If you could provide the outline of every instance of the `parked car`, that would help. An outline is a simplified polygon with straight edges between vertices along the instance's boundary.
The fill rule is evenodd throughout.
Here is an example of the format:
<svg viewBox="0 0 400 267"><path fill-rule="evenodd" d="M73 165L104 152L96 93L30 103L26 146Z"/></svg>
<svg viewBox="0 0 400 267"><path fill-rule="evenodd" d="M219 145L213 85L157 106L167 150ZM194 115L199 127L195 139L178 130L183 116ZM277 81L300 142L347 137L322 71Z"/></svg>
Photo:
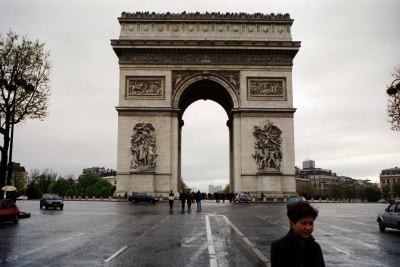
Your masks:
<svg viewBox="0 0 400 267"><path fill-rule="evenodd" d="M384 232L386 228L400 229L400 200L399 200L392 203L382 212L378 214L377 219L378 224L380 232Z"/></svg>
<svg viewBox="0 0 400 267"><path fill-rule="evenodd" d="M28 197L24 195L18 197L15 199L20 200L28 200Z"/></svg>
<svg viewBox="0 0 400 267"><path fill-rule="evenodd" d="M248 194L242 193L238 193L235 198L235 203L246 203L250 204L251 202L251 198Z"/></svg>
<svg viewBox="0 0 400 267"><path fill-rule="evenodd" d="M152 196L146 193L138 193L136 192L128 199L132 199L130 200L135 203L143 202L156 203L158 200L158 198Z"/></svg>
<svg viewBox="0 0 400 267"><path fill-rule="evenodd" d="M13 221L14 223L18 223L20 215L20 211L18 207L14 201L10 199L3 199L1 200L0 201L0 221Z"/></svg>
<svg viewBox="0 0 400 267"><path fill-rule="evenodd" d="M293 197L289 197L287 203L287 209L288 209L295 204L299 202L304 202L307 200L302 196L291 196Z"/></svg>
<svg viewBox="0 0 400 267"><path fill-rule="evenodd" d="M64 206L63 201L59 196L58 194L52 194L46 193L48 194L43 194L42 198L40 201L40 209L44 209L42 208L49 209L47 208L52 207L55 209L60 208L62 211Z"/></svg>

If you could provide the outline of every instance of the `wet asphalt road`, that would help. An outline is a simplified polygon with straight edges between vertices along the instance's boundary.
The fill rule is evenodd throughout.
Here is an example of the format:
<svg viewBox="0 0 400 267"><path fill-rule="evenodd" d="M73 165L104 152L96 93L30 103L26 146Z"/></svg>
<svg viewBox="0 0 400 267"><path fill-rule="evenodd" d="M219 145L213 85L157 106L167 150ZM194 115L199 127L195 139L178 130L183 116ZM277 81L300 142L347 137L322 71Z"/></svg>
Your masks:
<svg viewBox="0 0 400 267"><path fill-rule="evenodd" d="M31 218L21 219L19 224L0 223L0 256L3 266L188 266L268 266L271 242L286 234L289 228L285 213L286 207L284 203L266 203L240 204L205 202L201 211L196 211L196 204L192 205L192 210L181 213L180 206L175 202L174 211L170 214L167 202L152 204L133 204L126 202L65 201L64 211L56 210L39 210L39 201L17 201L20 210L32 213ZM388 229L385 233L380 233L377 226L376 214L385 208L387 204L364 204L313 203L321 211L316 221L314 236L321 246L327 266L399 266L400 258L400 231Z"/></svg>

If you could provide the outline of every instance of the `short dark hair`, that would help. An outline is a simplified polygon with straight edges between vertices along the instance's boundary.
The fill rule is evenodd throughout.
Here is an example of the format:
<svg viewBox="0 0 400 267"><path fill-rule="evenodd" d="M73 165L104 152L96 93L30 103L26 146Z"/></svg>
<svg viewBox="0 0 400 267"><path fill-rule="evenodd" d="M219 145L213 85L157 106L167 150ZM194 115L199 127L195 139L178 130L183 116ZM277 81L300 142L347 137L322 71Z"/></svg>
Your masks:
<svg viewBox="0 0 400 267"><path fill-rule="evenodd" d="M311 216L314 220L318 215L318 210L312 207L309 203L304 201L300 201L288 208L287 215L290 221L294 222L292 223L297 223L297 221L303 218Z"/></svg>

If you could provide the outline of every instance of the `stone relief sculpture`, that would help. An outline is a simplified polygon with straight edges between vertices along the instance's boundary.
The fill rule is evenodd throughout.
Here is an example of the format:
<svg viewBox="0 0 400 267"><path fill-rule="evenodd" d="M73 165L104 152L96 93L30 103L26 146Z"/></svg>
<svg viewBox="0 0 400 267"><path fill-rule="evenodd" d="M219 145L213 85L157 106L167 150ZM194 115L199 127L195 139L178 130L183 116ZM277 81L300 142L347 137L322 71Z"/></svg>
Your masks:
<svg viewBox="0 0 400 267"><path fill-rule="evenodd" d="M164 79L155 77L157 78L150 77L146 78L140 77L128 77L127 80L127 87L126 96L148 96L153 97L151 96L162 97L163 95L163 80Z"/></svg>
<svg viewBox="0 0 400 267"><path fill-rule="evenodd" d="M271 171L279 173L282 159L281 144L282 140L281 135L282 131L276 126L267 120L267 124L262 128L255 125L253 134L256 139L254 147L256 152L252 155L256 162L257 163L259 172L269 172Z"/></svg>
<svg viewBox="0 0 400 267"><path fill-rule="evenodd" d="M156 140L153 134L155 130L151 123L137 123L133 129L134 133L131 138L131 150L132 154L131 167L134 171L154 171L156 164L156 160L157 156L156 151Z"/></svg>
<svg viewBox="0 0 400 267"><path fill-rule="evenodd" d="M202 71L187 70L183 71L172 71L172 88L173 92L178 88L184 83L194 77L200 75L207 77L213 76L218 78L224 81L228 84L239 94L240 92L240 71L220 71L216 70L206 71Z"/></svg>
<svg viewBox="0 0 400 267"><path fill-rule="evenodd" d="M266 100L270 99L277 100L286 100L286 95L285 78L248 78L248 92L249 100L254 100L259 99Z"/></svg>

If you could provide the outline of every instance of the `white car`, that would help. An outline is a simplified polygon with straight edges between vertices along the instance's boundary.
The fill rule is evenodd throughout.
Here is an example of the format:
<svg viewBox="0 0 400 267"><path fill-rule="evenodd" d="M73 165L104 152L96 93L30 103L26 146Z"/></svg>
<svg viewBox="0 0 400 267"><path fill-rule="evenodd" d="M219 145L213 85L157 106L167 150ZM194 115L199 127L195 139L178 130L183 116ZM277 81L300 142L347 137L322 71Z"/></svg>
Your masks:
<svg viewBox="0 0 400 267"><path fill-rule="evenodd" d="M377 221L379 225L379 229L382 233L387 228L400 229L400 201L396 201L396 202L390 204L383 212L379 213L377 217Z"/></svg>
<svg viewBox="0 0 400 267"><path fill-rule="evenodd" d="M24 195L17 197L17 200L28 200L28 197Z"/></svg>

